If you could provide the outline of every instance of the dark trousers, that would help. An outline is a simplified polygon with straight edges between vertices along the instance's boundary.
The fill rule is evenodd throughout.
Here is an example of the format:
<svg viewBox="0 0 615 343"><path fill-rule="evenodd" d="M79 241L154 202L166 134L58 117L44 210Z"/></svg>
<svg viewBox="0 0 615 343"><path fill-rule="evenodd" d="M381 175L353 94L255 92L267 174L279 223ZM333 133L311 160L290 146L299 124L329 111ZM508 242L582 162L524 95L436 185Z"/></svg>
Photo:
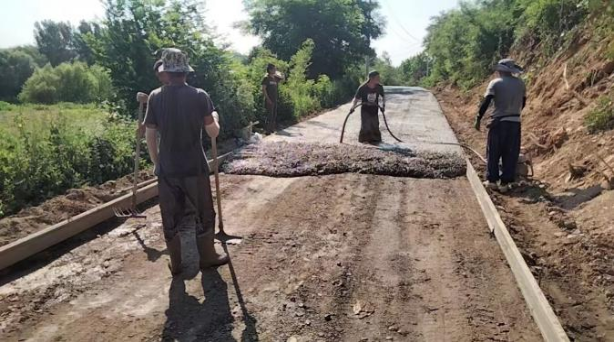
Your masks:
<svg viewBox="0 0 615 343"><path fill-rule="evenodd" d="M515 181L517 164L520 151L521 137L521 126L519 122L501 121L494 121L489 129L487 147L487 158L488 162L487 169L487 180L490 182L497 182L499 179L503 185ZM502 164L502 172L500 176L499 164L501 158Z"/></svg>
<svg viewBox="0 0 615 343"><path fill-rule="evenodd" d="M378 108L374 106L375 107L369 108L361 108L361 127L359 135L359 142L364 143L379 143L382 141L381 137L381 133L379 127Z"/></svg>
<svg viewBox="0 0 615 343"><path fill-rule="evenodd" d="M277 100L270 105L269 103L266 103L267 113L267 115L265 127L267 133L272 133L276 131L277 125Z"/></svg>
<svg viewBox="0 0 615 343"><path fill-rule="evenodd" d="M158 178L159 196L159 202L165 239L169 242L179 231L179 225L184 217L191 212L194 211L196 215L196 232L197 236L207 233L213 232L215 224L215 214L209 178L208 174L202 174L197 176L183 177L168 177L162 176Z"/></svg>

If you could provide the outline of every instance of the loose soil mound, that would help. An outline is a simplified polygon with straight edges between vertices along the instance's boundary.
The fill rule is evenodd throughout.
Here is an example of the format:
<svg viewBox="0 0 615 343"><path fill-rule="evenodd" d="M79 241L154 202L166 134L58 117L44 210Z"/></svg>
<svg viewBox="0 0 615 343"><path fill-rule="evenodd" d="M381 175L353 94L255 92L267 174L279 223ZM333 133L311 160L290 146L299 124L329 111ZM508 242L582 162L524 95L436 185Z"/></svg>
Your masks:
<svg viewBox="0 0 615 343"><path fill-rule="evenodd" d="M275 142L262 142L262 143L250 145L241 150L229 161L223 166L223 170L229 174L252 175L261 175L279 177L291 177L351 173L370 174L394 176L425 178L450 178L464 175L466 171L466 162L460 155L451 153L443 153L427 151L413 151L401 148L386 150L365 146Z"/></svg>
<svg viewBox="0 0 615 343"><path fill-rule="evenodd" d="M86 187L78 189L70 189L66 194L55 197L38 206L27 208L14 215L0 219L0 247L30 234L79 214L131 191L132 180L132 176L127 176L117 180L110 181L95 187ZM152 177L151 173L146 171L142 171L139 178L139 183Z"/></svg>

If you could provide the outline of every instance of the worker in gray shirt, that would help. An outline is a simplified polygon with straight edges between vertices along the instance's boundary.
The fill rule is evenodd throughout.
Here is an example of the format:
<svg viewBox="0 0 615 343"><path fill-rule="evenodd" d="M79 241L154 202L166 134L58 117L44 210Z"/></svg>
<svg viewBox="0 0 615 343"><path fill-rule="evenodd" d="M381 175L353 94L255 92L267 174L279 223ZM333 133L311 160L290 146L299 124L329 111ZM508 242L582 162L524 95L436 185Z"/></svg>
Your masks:
<svg viewBox="0 0 615 343"><path fill-rule="evenodd" d="M475 122L475 128L480 131L480 122L492 102L494 103L493 110L491 114L491 121L488 125L487 160L487 178L486 185L492 189L497 189L503 192L507 191L510 185L515 181L516 169L520 151L521 139L521 112L526 102L526 88L524 82L514 75L520 73L524 70L511 59L501 59L495 67L500 77L492 80L489 84ZM502 169L501 175L499 167L501 159Z"/></svg>

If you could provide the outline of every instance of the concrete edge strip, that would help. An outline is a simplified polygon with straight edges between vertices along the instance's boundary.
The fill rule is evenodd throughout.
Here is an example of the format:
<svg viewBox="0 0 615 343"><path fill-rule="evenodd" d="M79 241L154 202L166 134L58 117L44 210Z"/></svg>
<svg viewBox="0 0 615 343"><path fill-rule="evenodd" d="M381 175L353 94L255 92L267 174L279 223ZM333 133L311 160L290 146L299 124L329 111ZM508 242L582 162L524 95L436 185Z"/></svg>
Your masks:
<svg viewBox="0 0 615 343"><path fill-rule="evenodd" d="M477 173L467 158L467 168L466 175L479 203L486 219L490 230L495 236L501 248L530 311L545 341L556 342L568 342L569 339L557 317L522 256L501 218L494 204L483 186Z"/></svg>
<svg viewBox="0 0 615 343"><path fill-rule="evenodd" d="M46 249L111 218L115 216L113 208L125 208L130 206L132 193L128 193L84 212L10 243L0 247L0 270L8 267ZM137 203L139 204L155 197L158 195L158 181L149 181L145 186L137 190ZM227 153L217 158L219 163L223 162L233 153ZM213 165L213 160L209 160L208 164L211 172Z"/></svg>

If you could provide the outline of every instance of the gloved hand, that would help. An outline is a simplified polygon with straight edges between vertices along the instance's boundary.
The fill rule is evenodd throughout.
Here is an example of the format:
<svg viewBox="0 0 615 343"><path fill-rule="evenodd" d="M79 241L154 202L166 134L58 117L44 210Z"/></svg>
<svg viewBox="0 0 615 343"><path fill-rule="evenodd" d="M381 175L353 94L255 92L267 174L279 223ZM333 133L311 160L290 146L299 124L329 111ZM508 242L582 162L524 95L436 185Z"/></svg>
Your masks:
<svg viewBox="0 0 615 343"><path fill-rule="evenodd" d="M352 107L349 112L351 114L355 112L355 109L356 108Z"/></svg>
<svg viewBox="0 0 615 343"><path fill-rule="evenodd" d="M383 105L381 108L382 113L385 113L385 108Z"/></svg>
<svg viewBox="0 0 615 343"><path fill-rule="evenodd" d="M474 127L477 131L480 131L480 121L481 119L478 115L475 120Z"/></svg>

